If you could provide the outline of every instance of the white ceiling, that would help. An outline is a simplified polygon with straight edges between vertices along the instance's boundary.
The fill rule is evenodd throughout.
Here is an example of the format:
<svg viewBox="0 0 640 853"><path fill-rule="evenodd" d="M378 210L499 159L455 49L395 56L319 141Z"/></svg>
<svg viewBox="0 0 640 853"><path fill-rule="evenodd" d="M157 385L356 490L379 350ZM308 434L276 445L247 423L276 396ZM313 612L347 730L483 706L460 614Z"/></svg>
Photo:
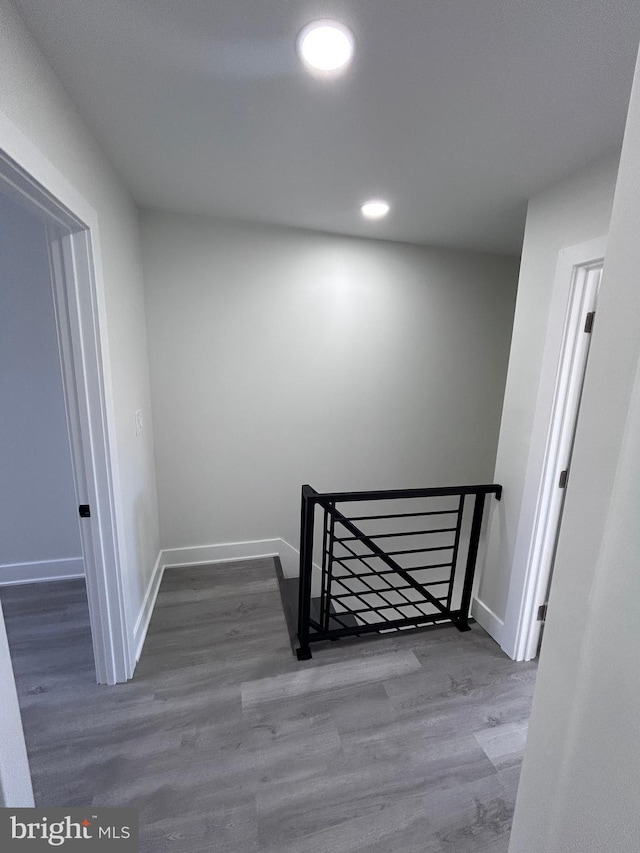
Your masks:
<svg viewBox="0 0 640 853"><path fill-rule="evenodd" d="M16 6L136 200L146 206L406 241L512 252L519 252L527 197L621 144L640 30L639 0L237 0L15 0ZM355 63L346 75L330 82L321 82L304 73L294 52L295 35L310 19L335 17L352 27L357 41ZM369 195L387 197L394 209L385 222L366 223L357 208Z"/></svg>

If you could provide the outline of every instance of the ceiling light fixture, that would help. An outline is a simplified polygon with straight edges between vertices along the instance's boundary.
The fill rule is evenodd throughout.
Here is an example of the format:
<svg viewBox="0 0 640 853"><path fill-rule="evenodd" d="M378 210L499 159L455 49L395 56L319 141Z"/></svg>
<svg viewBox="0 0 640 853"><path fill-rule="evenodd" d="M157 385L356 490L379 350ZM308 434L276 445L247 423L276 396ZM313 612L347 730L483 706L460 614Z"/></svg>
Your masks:
<svg viewBox="0 0 640 853"><path fill-rule="evenodd" d="M298 53L303 62L310 70L324 72L337 72L343 70L351 61L354 50L354 38L352 32L345 26L338 22L330 20L321 20L310 23L304 27L298 35L297 44Z"/></svg>
<svg viewBox="0 0 640 853"><path fill-rule="evenodd" d="M389 213L390 207L386 201L380 199L376 199L365 202L360 209L363 216L369 219L380 219L384 217Z"/></svg>

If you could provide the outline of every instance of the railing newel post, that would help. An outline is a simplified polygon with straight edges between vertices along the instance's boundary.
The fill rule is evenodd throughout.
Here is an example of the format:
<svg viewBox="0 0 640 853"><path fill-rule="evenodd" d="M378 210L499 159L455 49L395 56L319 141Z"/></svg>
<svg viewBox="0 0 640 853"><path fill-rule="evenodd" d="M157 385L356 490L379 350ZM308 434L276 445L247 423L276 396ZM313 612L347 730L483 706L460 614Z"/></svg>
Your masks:
<svg viewBox="0 0 640 853"><path fill-rule="evenodd" d="M308 492L309 488L303 485L301 501L301 527L298 618L298 636L299 646L296 650L297 660L307 660L312 657L309 644L310 624L309 625L312 582L313 538L315 504Z"/></svg>
<svg viewBox="0 0 640 853"><path fill-rule="evenodd" d="M476 563L481 531L485 498L485 493L477 493L475 499L468 553L460 609L460 616L453 622L460 631L470 631L469 620L469 613L471 602Z"/></svg>

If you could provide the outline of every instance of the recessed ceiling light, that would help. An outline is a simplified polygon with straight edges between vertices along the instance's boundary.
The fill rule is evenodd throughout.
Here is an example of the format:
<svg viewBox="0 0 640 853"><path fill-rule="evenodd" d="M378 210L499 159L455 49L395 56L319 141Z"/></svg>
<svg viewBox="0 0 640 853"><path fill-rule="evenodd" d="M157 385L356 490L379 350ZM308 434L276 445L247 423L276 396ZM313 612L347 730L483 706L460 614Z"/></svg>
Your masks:
<svg viewBox="0 0 640 853"><path fill-rule="evenodd" d="M354 38L352 32L345 26L338 22L330 20L319 20L306 25L301 31L297 40L297 49L302 60L310 69L322 72L335 72L345 68L352 59L354 48Z"/></svg>
<svg viewBox="0 0 640 853"><path fill-rule="evenodd" d="M363 216L369 219L379 219L384 217L389 213L390 207L386 201L379 199L367 201L360 207Z"/></svg>

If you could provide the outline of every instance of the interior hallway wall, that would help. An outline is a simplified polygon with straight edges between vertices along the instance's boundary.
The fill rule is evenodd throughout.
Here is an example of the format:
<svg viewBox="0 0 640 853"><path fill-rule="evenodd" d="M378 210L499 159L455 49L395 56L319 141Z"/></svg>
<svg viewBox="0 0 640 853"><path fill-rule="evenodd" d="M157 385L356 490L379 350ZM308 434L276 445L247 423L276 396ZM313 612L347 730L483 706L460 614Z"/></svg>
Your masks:
<svg viewBox="0 0 640 853"><path fill-rule="evenodd" d="M607 234L620 155L614 154L551 187L529 201L518 287L518 291L494 478L504 486L503 499L492 516L486 553L486 561L479 588L480 610L473 608L476 615L497 640L501 640L511 575L519 570L528 553L527 545L517 554L516 543L520 524L531 535L537 490L525 494L526 473L536 467L541 473L544 453L544 440L532 443L532 432L536 415L544 350L559 252L563 249Z"/></svg>
<svg viewBox="0 0 640 853"><path fill-rule="evenodd" d="M62 381L46 235L43 223L25 209L0 194L0 384L0 567L0 583L83 574L83 563Z"/></svg>
<svg viewBox="0 0 640 853"><path fill-rule="evenodd" d="M510 853L593 853L637 850L640 836L640 681L636 675L640 650L640 570L640 440L640 288L638 284L640 250L640 63L636 72L613 207L605 265L559 542L555 572L513 825Z"/></svg>
<svg viewBox="0 0 640 853"><path fill-rule="evenodd" d="M307 482L320 491L440 486L491 481L511 330L518 265L515 258L412 247L406 245L247 225L146 211L141 217L162 537L165 549L278 538L298 546L300 486Z"/></svg>

